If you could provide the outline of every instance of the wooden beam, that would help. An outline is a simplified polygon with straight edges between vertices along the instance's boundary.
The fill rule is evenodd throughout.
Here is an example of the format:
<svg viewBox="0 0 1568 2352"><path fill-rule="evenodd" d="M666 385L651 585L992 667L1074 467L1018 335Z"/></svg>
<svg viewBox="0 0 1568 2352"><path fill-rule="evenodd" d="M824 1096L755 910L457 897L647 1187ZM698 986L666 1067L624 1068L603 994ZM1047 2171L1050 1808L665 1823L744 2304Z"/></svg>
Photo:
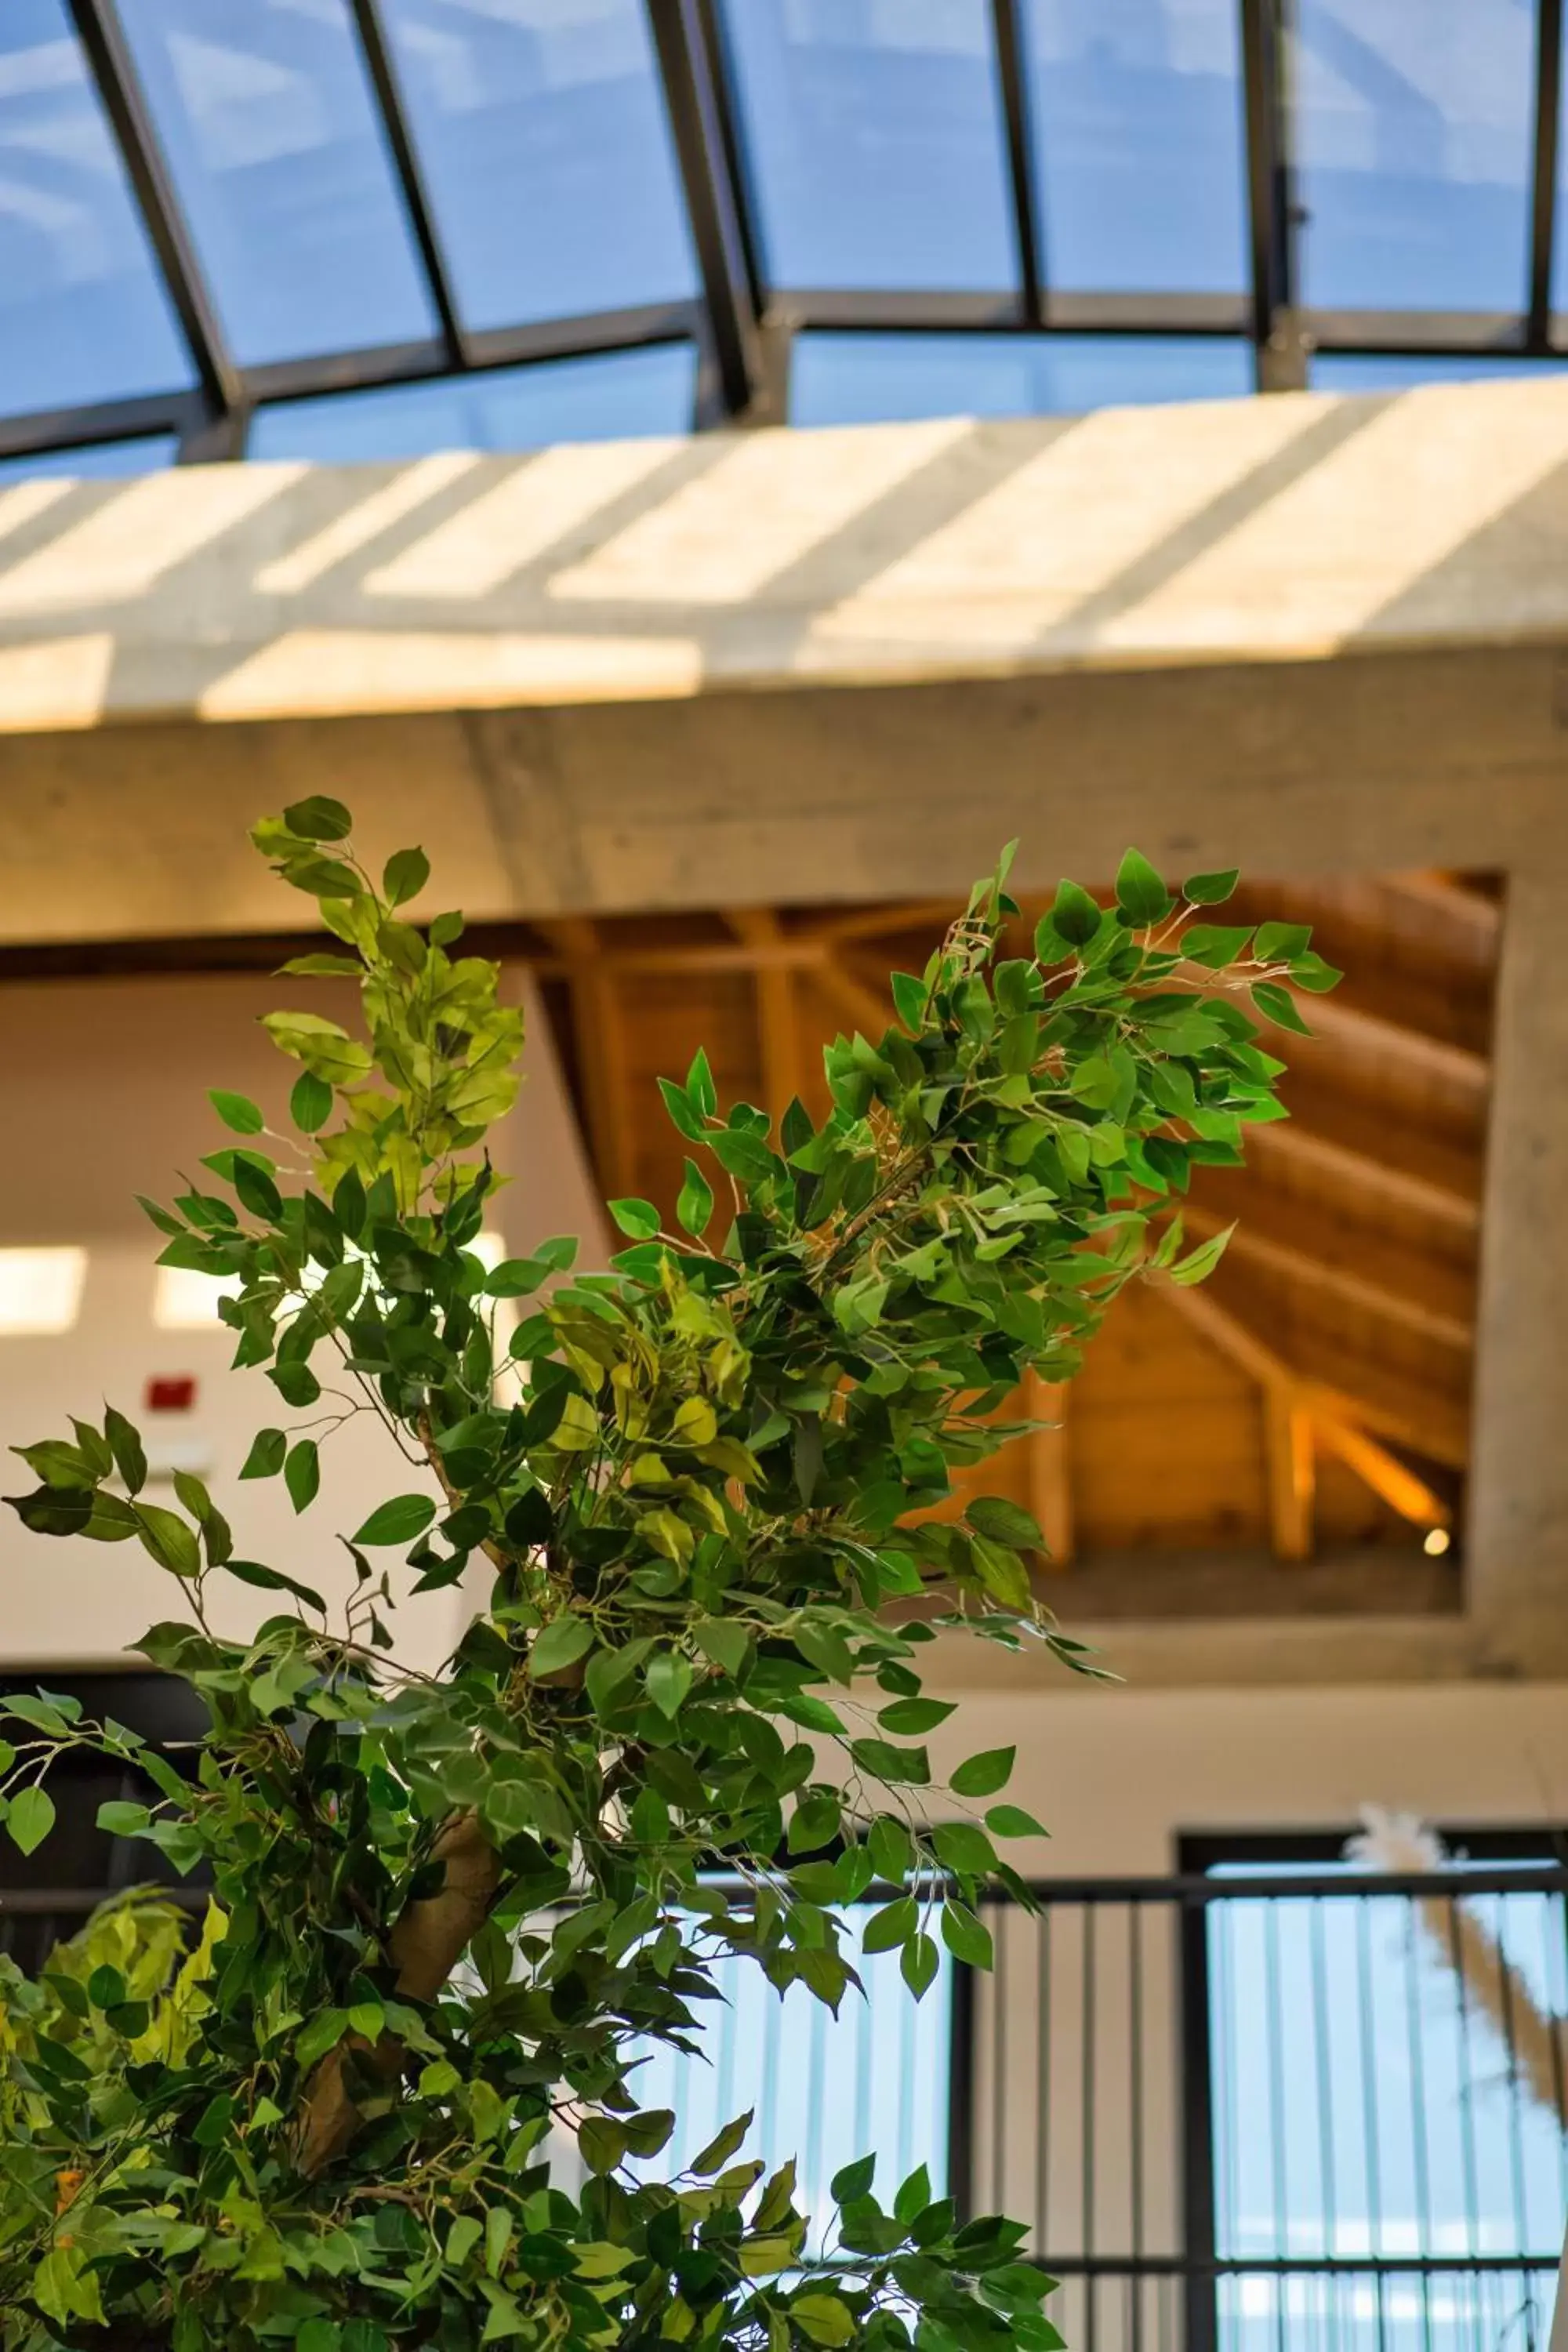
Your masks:
<svg viewBox="0 0 1568 2352"><path fill-rule="evenodd" d="M834 918L820 926L817 936L839 946L910 928L942 925L945 929L963 910L963 898L891 903L882 907L859 909L847 915Z"/></svg>
<svg viewBox="0 0 1568 2352"><path fill-rule="evenodd" d="M1325 1290L1372 1315L1394 1323L1448 1348L1468 1351L1475 1337L1469 1321L1391 1290L1359 1275L1249 1228L1244 1221L1236 1227L1226 1252L1306 1285ZM1189 1201L1181 1210L1185 1223L1194 1232L1213 1234L1231 1221Z"/></svg>
<svg viewBox="0 0 1568 2352"><path fill-rule="evenodd" d="M1313 1548L1316 1463L1313 1420L1297 1389L1271 1381L1262 1393L1272 1548L1278 1559L1300 1561L1310 1558Z"/></svg>
<svg viewBox="0 0 1568 2352"><path fill-rule="evenodd" d="M1474 1234L1480 1224L1479 1201L1319 1135L1291 1119L1249 1126L1244 1132L1247 1150L1288 1160L1325 1178L1378 1195L1384 1202L1467 1234Z"/></svg>
<svg viewBox="0 0 1568 2352"><path fill-rule="evenodd" d="M763 1104L776 1121L801 1090L800 1054L794 966L765 960L752 969ZM763 950L775 949L784 938L777 915L772 909L753 908L729 911L724 918L742 943Z"/></svg>
<svg viewBox="0 0 1568 2352"><path fill-rule="evenodd" d="M1469 931L1477 940L1495 941L1501 928L1502 901L1468 887L1450 874L1432 871L1410 871L1383 877L1384 887L1413 903L1426 907Z"/></svg>
<svg viewBox="0 0 1568 2352"><path fill-rule="evenodd" d="M600 1183L610 1197L623 1197L636 1189L636 1162L623 1011L613 970L602 953L595 924L588 918L573 915L541 922L539 927L562 957L570 990L574 1031L591 1145Z"/></svg>
<svg viewBox="0 0 1568 2352"><path fill-rule="evenodd" d="M1488 1055L1373 1014L1329 996L1309 996L1301 1009L1315 1037L1353 1054L1402 1065L1413 1073L1482 1097L1490 1085L1491 1065Z"/></svg>
<svg viewBox="0 0 1568 2352"><path fill-rule="evenodd" d="M874 1042L883 1035L894 1018L892 1006L823 946L813 968L815 977L826 995L836 1004L841 1016Z"/></svg>
<svg viewBox="0 0 1568 2352"><path fill-rule="evenodd" d="M1030 1418L1054 1424L1037 1430L1026 1440L1029 1507L1043 1533L1047 1549L1047 1568L1059 1572L1070 1564L1074 1549L1074 1519L1067 1423L1068 1389L1067 1383L1047 1383L1031 1370L1025 1380L1025 1406Z"/></svg>
<svg viewBox="0 0 1568 2352"><path fill-rule="evenodd" d="M1329 1413L1313 1415L1311 1424L1319 1443L1335 1454L1405 1519L1420 1528L1447 1529L1453 1517L1447 1504L1423 1480L1363 1431Z"/></svg>

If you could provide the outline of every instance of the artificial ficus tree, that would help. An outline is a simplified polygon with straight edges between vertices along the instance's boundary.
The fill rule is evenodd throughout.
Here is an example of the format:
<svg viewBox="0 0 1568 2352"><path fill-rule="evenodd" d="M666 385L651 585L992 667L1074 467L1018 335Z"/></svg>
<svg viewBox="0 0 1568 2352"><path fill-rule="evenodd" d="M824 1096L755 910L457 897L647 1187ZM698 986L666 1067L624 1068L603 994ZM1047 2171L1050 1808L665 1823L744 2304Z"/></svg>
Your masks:
<svg viewBox="0 0 1568 2352"><path fill-rule="evenodd" d="M934 1519L952 1477L1018 1433L997 1416L1028 1369L1060 1382L1128 1279L1198 1280L1220 1244L1184 1254L1174 1202L1194 1161L1236 1162L1246 1121L1279 1116L1273 1061L1245 1004L1300 1026L1285 982L1332 984L1300 930L1212 923L1236 877L1194 877L1177 898L1132 854L1108 908L1065 882L1026 954L1009 957L1005 859L920 974L893 976L895 1020L827 1049L831 1116L721 1107L704 1055L663 1094L690 1151L673 1231L640 1199L610 1204L627 1243L607 1272L573 1275L569 1240L489 1267L474 1246L496 1185L484 1139L513 1100L521 1024L448 913L417 929L402 909L428 879L417 849L368 873L339 803L313 798L256 827L255 843L342 945L284 967L357 986L363 1034L311 1013L270 1015L272 1039L299 1066L285 1136L242 1096L211 1097L231 1136L169 1207L147 1202L169 1264L226 1278L236 1357L304 1420L258 1431L241 1478L281 1477L300 1513L316 1498L320 1444L349 1414L374 1414L409 1474L346 1542L353 1595L334 1611L290 1561L253 1561L198 1478L153 1501L140 1437L117 1411L20 1451L38 1484L12 1506L36 1533L136 1543L169 1573L182 1609L142 1646L211 1712L200 1746L168 1756L48 1693L8 1703L0 1787L10 1837L31 1851L53 1823L47 1768L83 1746L141 1771L155 1801L106 1806L100 1822L212 1885L203 1928L145 1891L102 1912L32 1983L0 1960L0 2339L8 2352L68 2347L384 2352L405 2347L960 2347L1054 2345L1019 2224L961 2216L922 2179L878 2186L870 2156L838 2175L822 2252L809 2255L791 2165L761 2181L739 2118L677 2179L647 2178L673 2119L638 2107L633 2061L651 2042L689 2048L721 1955L837 2006L857 1990L852 1905L918 1997L950 1952L988 1964L979 1898L993 1885L1029 1900L1000 1846L1039 1826L1005 1796L1011 1750L970 1756L939 1791L922 1738L952 1710L924 1692L919 1661L940 1626L1093 1669L1034 1595L1035 1524L1000 1496ZM440 1675L400 1665L390 1632L389 1555L405 1558L416 1597L479 1578L483 1600ZM277 1604L246 1642L214 1631L208 1597L236 1578ZM544 2143L556 2118L574 2129L589 2178L576 2198L552 2185Z"/></svg>

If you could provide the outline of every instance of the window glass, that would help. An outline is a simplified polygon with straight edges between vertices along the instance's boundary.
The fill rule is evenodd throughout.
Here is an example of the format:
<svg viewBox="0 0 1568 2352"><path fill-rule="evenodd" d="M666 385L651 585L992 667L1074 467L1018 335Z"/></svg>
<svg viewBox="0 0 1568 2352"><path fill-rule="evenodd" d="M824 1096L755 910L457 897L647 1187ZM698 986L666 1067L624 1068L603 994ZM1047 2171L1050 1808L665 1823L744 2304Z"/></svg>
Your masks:
<svg viewBox="0 0 1568 2352"><path fill-rule="evenodd" d="M685 433L692 428L696 363L694 347L682 343L274 404L259 409L251 427L248 456L319 461L389 460L449 448L508 451L569 442Z"/></svg>
<svg viewBox="0 0 1568 2352"><path fill-rule="evenodd" d="M1448 354L1392 355L1323 352L1314 355L1310 364L1309 380L1315 388L1342 392L1397 391L1422 384L1481 380L1527 380L1563 373L1568 362L1542 362L1479 354L1465 356Z"/></svg>
<svg viewBox="0 0 1568 2352"><path fill-rule="evenodd" d="M1045 279L1070 290L1239 292L1247 275L1238 7L1228 0L1027 0L1025 25Z"/></svg>
<svg viewBox="0 0 1568 2352"><path fill-rule="evenodd" d="M759 205L768 276L776 286L1010 289L1017 274L990 13L984 0L731 0L725 18Z"/></svg>
<svg viewBox="0 0 1568 2352"><path fill-rule="evenodd" d="M174 463L178 445L174 435L141 436L37 452L0 459L0 482L29 477L123 478L161 469Z"/></svg>
<svg viewBox="0 0 1568 2352"><path fill-rule="evenodd" d="M247 365L427 338L437 323L345 0L120 0L120 14L236 359Z"/></svg>
<svg viewBox="0 0 1568 2352"><path fill-rule="evenodd" d="M1254 388L1251 348L1240 339L814 333L797 339L791 368L791 415L796 425L846 424L956 415L1001 415L1082 412L1098 406L1243 395Z"/></svg>
<svg viewBox="0 0 1568 2352"><path fill-rule="evenodd" d="M1300 250L1303 299L1313 307L1518 310L1525 299L1535 12L1524 0L1299 0L1292 66L1296 191L1302 213Z"/></svg>
<svg viewBox="0 0 1568 2352"><path fill-rule="evenodd" d="M194 373L104 114L62 0L6 0L0 7L0 413L18 415L151 394L188 385Z"/></svg>
<svg viewBox="0 0 1568 2352"><path fill-rule="evenodd" d="M474 329L689 298L698 290L689 237L645 9L639 0L384 0L384 8L461 315Z"/></svg>

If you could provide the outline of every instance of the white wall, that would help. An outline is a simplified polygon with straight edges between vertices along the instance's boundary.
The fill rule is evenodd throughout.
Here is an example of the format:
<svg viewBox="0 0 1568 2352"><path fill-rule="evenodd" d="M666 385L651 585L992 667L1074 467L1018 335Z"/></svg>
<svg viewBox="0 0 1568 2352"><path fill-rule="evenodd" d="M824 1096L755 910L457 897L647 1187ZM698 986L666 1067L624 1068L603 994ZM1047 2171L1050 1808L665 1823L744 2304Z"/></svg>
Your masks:
<svg viewBox="0 0 1568 2352"><path fill-rule="evenodd" d="M142 1425L150 1445L201 1471L234 1527L238 1552L293 1572L331 1595L346 1593L353 1578L336 1533L351 1534L377 1500L426 1485L368 1420L347 1425L323 1446L321 1496L304 1517L295 1517L280 1480L237 1484L237 1473L257 1427L308 1422L321 1410L291 1413L259 1371L229 1372L234 1339L220 1323L195 1330L159 1329L152 1319L158 1238L132 1195L166 1199L182 1188L175 1174L230 1139L205 1098L215 1084L251 1095L281 1128L294 1070L256 1024L263 1010L312 1002L343 1018L342 997L304 982L236 978L41 983L8 987L0 997L0 1105L7 1143L0 1161L0 1246L76 1244L89 1252L80 1317L68 1333L0 1336L0 1447L69 1433L67 1414L100 1415L106 1398ZM182 1614L175 1583L136 1547L31 1537L8 1511L0 1516L0 1664L94 1664L119 1659L151 1622ZM581 1234L584 1264L602 1264L608 1243L542 1010L521 969L506 975L529 1020L522 1100L495 1138L494 1158L510 1181L496 1196L488 1221L517 1255L551 1234ZM394 1629L410 1663L435 1664L447 1652L467 1613L462 1593L451 1591L409 1604ZM239 1633L271 1611L271 1597L216 1579L216 1616L224 1630ZM142 1407L148 1380L165 1373L195 1375L197 1399L190 1413L149 1413ZM6 1490L19 1493L34 1483L23 1464L5 1461Z"/></svg>

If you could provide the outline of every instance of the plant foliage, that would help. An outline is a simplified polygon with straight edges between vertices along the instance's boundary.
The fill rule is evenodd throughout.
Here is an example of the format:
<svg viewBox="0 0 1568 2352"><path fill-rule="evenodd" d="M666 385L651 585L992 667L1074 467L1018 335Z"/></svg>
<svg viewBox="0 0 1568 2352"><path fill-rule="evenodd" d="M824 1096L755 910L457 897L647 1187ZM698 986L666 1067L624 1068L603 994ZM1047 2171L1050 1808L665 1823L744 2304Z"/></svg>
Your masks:
<svg viewBox="0 0 1568 2352"><path fill-rule="evenodd" d="M934 1979L939 1936L963 1962L989 1961L979 1899L993 1883L1028 1899L995 1843L1038 1831L1005 1790L1012 1751L970 1756L940 1795L923 1737L952 1710L925 1696L918 1662L941 1626L1095 1669L1034 1596L1035 1522L1004 1497L971 1500L959 1519L919 1517L1020 1426L997 1418L1027 1370L1065 1381L1120 1288L1137 1273L1195 1282L1221 1244L1184 1252L1173 1202L1194 1161L1237 1162L1245 1122L1280 1115L1245 991L1272 1017L1330 974L1294 931L1267 939L1204 919L1236 877L1195 877L1179 899L1135 853L1108 908L1066 882L1026 955L1004 960L1005 859L921 974L893 976L896 1021L827 1049L831 1117L721 1107L704 1055L663 1096L690 1150L673 1233L647 1201L611 1204L627 1243L608 1272L574 1274L570 1239L489 1267L474 1246L495 1184L484 1138L513 1101L521 1023L450 914L416 928L399 911L427 880L422 852L399 852L377 884L353 854L347 811L315 798L257 826L254 840L342 945L284 967L356 984L363 1031L283 1011L265 1024L298 1069L286 1137L241 1095L212 1095L229 1138L169 1207L147 1202L167 1264L227 1278L237 1366L259 1370L295 1418L258 1430L241 1476L282 1479L299 1512L316 1498L320 1447L350 1415L375 1415L405 1472L346 1544L353 1596L336 1611L289 1565L250 1560L199 1478L152 1500L141 1438L118 1412L19 1451L37 1483L12 1506L33 1531L140 1545L172 1578L182 1612L146 1635L146 1656L201 1694L211 1732L173 1759L48 1694L8 1703L0 1804L24 1852L49 1833L53 1759L85 1748L144 1775L152 1799L100 1816L213 1889L198 1939L167 1901L141 1894L108 1907L30 1983L0 1959L0 2338L8 2352L97 2346L385 2352L392 2347L965 2347L1053 2345L1019 2225L962 2217L917 2174L879 2199L870 2156L838 2175L827 2255L808 2262L793 2172L737 2161L745 2117L668 2183L628 2168L664 2147L673 2118L640 2109L630 2063L639 2042L689 2047L719 1954L739 1955L835 2008L858 1985L843 1913L878 1882L864 1948L898 1950L914 1995ZM487 1597L439 1677L400 1666L387 1624L398 1558L425 1594L478 1572ZM219 1638L206 1602L230 1579L276 1604L247 1642ZM589 2182L575 2200L551 2184L545 2142L560 2123L574 2128Z"/></svg>

